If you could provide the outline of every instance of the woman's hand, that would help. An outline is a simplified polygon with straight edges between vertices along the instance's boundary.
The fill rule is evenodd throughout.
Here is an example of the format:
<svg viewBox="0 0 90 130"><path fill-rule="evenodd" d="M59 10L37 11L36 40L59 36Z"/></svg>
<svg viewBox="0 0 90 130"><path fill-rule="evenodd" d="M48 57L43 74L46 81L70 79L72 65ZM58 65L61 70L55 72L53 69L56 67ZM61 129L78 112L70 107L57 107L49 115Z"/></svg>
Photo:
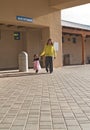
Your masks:
<svg viewBox="0 0 90 130"><path fill-rule="evenodd" d="M56 57L53 58L56 59Z"/></svg>

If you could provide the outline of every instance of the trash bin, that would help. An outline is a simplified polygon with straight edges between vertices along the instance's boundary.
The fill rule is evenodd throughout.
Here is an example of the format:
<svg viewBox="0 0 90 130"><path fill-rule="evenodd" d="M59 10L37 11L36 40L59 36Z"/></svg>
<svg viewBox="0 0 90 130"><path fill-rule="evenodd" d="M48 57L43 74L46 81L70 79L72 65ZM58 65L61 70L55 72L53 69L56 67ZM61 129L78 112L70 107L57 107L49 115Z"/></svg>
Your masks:
<svg viewBox="0 0 90 130"><path fill-rule="evenodd" d="M90 57L88 57L88 64L90 64Z"/></svg>
<svg viewBox="0 0 90 130"><path fill-rule="evenodd" d="M19 71L22 72L28 72L28 54L26 52L22 51L19 55Z"/></svg>

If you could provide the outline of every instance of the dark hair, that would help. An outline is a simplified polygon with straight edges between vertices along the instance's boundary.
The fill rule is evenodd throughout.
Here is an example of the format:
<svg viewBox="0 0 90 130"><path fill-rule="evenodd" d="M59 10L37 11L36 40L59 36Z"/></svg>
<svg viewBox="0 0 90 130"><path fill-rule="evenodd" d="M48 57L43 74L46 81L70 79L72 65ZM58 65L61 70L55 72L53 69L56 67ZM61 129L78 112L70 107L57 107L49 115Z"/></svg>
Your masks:
<svg viewBox="0 0 90 130"><path fill-rule="evenodd" d="M48 39L47 44L48 46L49 42L50 41L51 41L51 45L53 45L52 39Z"/></svg>
<svg viewBox="0 0 90 130"><path fill-rule="evenodd" d="M38 54L34 54L33 58L34 57L36 57L37 56L38 58Z"/></svg>

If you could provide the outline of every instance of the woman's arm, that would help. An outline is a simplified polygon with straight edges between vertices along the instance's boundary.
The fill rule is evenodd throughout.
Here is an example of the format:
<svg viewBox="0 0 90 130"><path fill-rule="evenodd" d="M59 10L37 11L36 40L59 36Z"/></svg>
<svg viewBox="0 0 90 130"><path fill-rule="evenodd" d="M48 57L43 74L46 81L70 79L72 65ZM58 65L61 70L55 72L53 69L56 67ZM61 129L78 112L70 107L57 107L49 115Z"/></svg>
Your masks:
<svg viewBox="0 0 90 130"><path fill-rule="evenodd" d="M45 55L46 45L43 50L43 51L40 56L41 56Z"/></svg>

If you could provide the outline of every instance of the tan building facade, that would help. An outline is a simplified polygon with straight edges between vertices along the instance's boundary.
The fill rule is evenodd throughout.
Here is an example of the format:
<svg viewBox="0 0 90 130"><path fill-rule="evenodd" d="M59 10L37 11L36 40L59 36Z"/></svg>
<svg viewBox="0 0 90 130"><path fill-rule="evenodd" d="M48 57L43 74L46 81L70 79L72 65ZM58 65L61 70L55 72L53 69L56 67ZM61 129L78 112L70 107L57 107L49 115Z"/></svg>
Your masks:
<svg viewBox="0 0 90 130"><path fill-rule="evenodd" d="M32 66L33 55L36 53L40 54L48 38L52 38L54 42L58 42L59 44L59 48L57 52L57 57L54 62L54 66L57 67L63 66L62 65L62 32L60 12L61 9L74 6L77 5L83 4L89 2L89 0L72 0L74 1L68 0L63 0L65 1L59 0L34 0L19 0L14 1L10 0L6 1L4 0L0 0L0 46L0 70L3 69L9 69L18 68L18 56L20 52L24 50L25 51L28 53L29 57L29 67L33 67ZM20 39L16 40L15 37L16 34L20 35ZM30 20L31 17L31 22Z"/></svg>
<svg viewBox="0 0 90 130"><path fill-rule="evenodd" d="M63 35L64 39L65 39L62 46L63 50L63 64L66 65L71 65L82 64L82 48L81 37L79 36L75 36L76 40L76 43L73 43L73 35Z"/></svg>
<svg viewBox="0 0 90 130"><path fill-rule="evenodd" d="M63 52L62 50L63 54L63 65L77 65L86 64L90 64L90 27L85 25L82 25L70 22L65 21L61 21L63 22L62 25L63 23L62 32L62 48Z"/></svg>
<svg viewBox="0 0 90 130"><path fill-rule="evenodd" d="M38 25L34 25L26 26L21 24L21 25L6 24L1 23L0 26L0 61L1 61L0 65L0 69L13 69L18 68L18 57L20 52L21 54L21 51L26 51L28 53L29 59L29 67L30 69L33 65L32 60L33 62L33 56L35 53L39 54L39 56L43 49L45 44L46 44L48 38L52 38L54 42L55 41L59 42L60 45L59 46L60 51L57 52L57 59L56 59L54 64L56 67L61 66L62 66L62 56L60 59L62 49L61 44L60 31L61 33L60 24L60 11L56 12L47 16L43 16L45 17L44 19L38 18L37 17L37 21L36 19ZM15 32L20 33L20 38L19 40L15 40L14 38L14 34ZM58 18L57 23L55 21L56 18ZM49 20L50 16L52 19L51 18L49 22ZM52 24L50 25L50 23L53 23L53 25ZM48 20L43 20L46 19ZM52 26L52 27L48 27L51 26ZM58 60L59 57L59 62ZM54 26L54 29L53 27Z"/></svg>

